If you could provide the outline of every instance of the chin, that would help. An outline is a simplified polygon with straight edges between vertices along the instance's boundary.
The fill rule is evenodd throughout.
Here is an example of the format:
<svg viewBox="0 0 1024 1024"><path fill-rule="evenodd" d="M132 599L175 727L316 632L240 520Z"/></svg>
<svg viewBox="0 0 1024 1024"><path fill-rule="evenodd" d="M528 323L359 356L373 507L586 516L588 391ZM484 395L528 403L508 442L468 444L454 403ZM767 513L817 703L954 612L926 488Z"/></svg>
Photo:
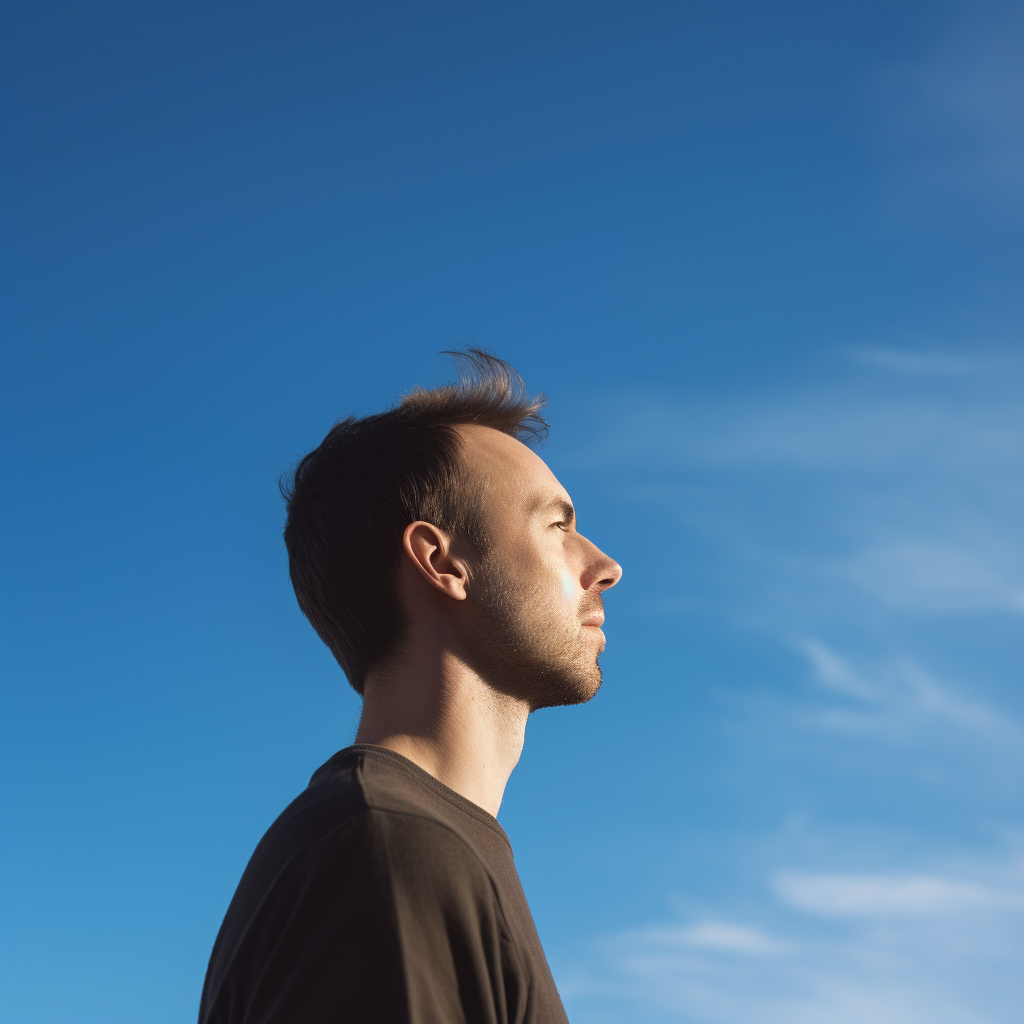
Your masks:
<svg viewBox="0 0 1024 1024"><path fill-rule="evenodd" d="M583 675L576 673L569 675L564 674L555 679L548 679L545 687L539 688L531 702L531 710L537 710L548 707L572 706L587 703L596 695L602 684L601 669L595 666L593 673Z"/></svg>

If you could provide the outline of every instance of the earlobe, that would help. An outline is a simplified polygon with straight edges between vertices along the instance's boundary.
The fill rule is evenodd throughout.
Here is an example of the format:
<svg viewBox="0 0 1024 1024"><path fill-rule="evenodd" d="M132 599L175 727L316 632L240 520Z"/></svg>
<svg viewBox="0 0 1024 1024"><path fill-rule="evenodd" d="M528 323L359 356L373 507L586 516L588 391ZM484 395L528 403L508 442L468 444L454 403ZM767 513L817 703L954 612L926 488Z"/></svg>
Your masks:
<svg viewBox="0 0 1024 1024"><path fill-rule="evenodd" d="M403 533L403 546L405 555L412 563L426 582L436 590L456 600L463 600L468 596L467 591L468 574L466 564L453 553L451 539L446 532L427 522L418 521L408 524Z"/></svg>

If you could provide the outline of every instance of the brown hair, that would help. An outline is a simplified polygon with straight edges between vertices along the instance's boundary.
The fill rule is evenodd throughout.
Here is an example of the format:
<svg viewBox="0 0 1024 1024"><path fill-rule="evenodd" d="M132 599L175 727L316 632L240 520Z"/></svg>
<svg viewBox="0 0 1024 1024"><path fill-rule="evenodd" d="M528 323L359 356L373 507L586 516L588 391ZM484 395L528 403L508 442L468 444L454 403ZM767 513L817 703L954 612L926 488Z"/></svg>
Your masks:
<svg viewBox="0 0 1024 1024"><path fill-rule="evenodd" d="M540 413L546 404L544 395L530 396L520 375L507 363L479 349L454 352L459 382L432 390L416 388L390 410L360 419L352 417L336 423L318 447L299 462L290 481L281 486L288 507L284 537L289 557L291 579L300 608L340 664L354 688L361 693L367 669L393 649L402 632L402 612L395 583L405 525L422 519L450 533L465 535L482 548L484 541L482 517L460 466L458 424L480 424L526 441L544 441L548 428Z"/></svg>

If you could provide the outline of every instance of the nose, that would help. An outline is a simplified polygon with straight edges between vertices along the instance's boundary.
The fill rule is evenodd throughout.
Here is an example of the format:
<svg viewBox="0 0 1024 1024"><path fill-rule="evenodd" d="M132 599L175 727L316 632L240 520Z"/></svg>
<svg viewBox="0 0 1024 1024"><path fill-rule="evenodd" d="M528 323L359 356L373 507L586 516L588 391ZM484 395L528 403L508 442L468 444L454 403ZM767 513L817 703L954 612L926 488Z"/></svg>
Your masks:
<svg viewBox="0 0 1024 1024"><path fill-rule="evenodd" d="M584 590L589 590L593 588L603 591L616 585L622 577L622 570L620 565L588 541L591 551L586 571L582 583Z"/></svg>

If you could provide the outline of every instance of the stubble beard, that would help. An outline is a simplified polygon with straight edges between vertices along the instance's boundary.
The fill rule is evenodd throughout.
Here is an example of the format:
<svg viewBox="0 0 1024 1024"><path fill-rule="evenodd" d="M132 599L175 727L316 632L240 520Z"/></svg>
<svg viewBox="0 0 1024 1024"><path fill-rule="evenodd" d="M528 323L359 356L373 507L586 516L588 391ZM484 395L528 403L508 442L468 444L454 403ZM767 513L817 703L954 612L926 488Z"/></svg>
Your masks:
<svg viewBox="0 0 1024 1024"><path fill-rule="evenodd" d="M518 583L512 574L492 564L474 580L473 591L479 617L478 628L470 639L470 646L480 675L499 692L524 701L532 711L542 708L580 704L589 701L601 687L602 673L597 659L604 643L595 651L595 643L579 631L583 615L601 607L600 596L592 597L590 606L574 611L571 616L539 588L531 588Z"/></svg>

